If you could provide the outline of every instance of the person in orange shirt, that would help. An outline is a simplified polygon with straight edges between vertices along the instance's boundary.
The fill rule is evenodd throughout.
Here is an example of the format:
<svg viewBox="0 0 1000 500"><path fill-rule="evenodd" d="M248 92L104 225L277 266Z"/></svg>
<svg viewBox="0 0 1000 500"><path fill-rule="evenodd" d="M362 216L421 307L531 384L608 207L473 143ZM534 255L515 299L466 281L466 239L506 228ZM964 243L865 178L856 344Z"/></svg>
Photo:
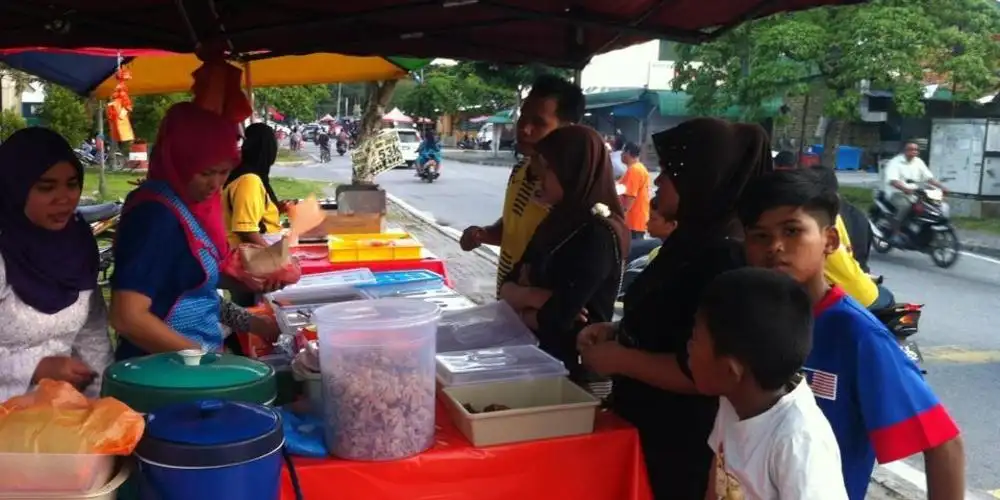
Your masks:
<svg viewBox="0 0 1000 500"><path fill-rule="evenodd" d="M650 214L650 176L648 170L639 160L641 149L636 143L628 142L622 150L622 160L627 168L626 172L619 182L625 187L624 191L621 195L622 204L626 212L625 220L633 239L641 239L645 237Z"/></svg>

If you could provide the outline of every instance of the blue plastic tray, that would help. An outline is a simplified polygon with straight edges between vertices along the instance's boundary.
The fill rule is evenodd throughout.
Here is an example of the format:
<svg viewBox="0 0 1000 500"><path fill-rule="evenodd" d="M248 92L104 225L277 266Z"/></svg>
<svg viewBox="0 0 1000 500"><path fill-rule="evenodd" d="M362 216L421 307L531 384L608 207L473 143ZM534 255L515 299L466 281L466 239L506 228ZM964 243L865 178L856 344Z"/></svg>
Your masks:
<svg viewBox="0 0 1000 500"><path fill-rule="evenodd" d="M356 287L376 297L382 297L412 292L417 292L436 289L444 287L444 280L441 275L427 270L411 270L407 271L379 272L374 274L376 282L356 285Z"/></svg>

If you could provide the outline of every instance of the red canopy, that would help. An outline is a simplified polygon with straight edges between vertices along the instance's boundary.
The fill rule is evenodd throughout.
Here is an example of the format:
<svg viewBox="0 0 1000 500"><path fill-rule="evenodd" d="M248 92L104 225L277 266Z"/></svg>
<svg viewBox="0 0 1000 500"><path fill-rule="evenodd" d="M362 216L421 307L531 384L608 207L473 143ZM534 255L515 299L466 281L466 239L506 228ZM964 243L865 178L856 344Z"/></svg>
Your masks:
<svg viewBox="0 0 1000 500"><path fill-rule="evenodd" d="M393 54L422 57L444 57L513 63L536 62L581 68L592 55L645 40L658 38L692 42L704 41L743 21L777 12L826 5L857 4L865 0L548 0L371 0L364 2L317 2L310 0L274 0L266 2L212 2L205 0L134 0L124 3L114 0L5 0L0 3L0 48L35 46L74 48L79 47L111 47L167 50L184 53L193 52L197 42L214 37L226 40L237 53L271 50L273 55L330 52L359 55Z"/></svg>

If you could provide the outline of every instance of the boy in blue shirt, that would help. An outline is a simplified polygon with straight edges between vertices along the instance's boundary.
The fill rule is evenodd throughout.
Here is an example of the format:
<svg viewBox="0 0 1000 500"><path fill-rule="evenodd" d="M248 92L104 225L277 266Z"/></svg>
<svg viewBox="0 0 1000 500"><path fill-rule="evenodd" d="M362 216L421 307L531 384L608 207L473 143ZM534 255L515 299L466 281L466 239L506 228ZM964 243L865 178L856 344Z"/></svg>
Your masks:
<svg viewBox="0 0 1000 500"><path fill-rule="evenodd" d="M888 330L862 306L824 279L825 258L839 246L839 237L834 225L839 205L837 192L825 187L819 173L811 170L776 171L752 182L744 192L738 213L746 231L746 254L749 265L777 270L790 275L805 287L814 307L813 347L803 369L819 405L830 422L840 447L843 474L849 496L853 500L864 500L876 459L884 464L923 452L926 466L928 499L964 499L964 453L959 429L923 378L915 364L906 357Z"/></svg>

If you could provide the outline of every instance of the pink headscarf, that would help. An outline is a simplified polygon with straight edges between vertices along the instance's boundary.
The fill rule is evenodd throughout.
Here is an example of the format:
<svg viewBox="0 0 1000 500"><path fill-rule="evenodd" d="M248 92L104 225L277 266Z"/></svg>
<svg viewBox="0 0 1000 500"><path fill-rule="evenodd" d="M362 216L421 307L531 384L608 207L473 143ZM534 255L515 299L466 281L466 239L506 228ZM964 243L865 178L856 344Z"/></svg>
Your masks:
<svg viewBox="0 0 1000 500"><path fill-rule="evenodd" d="M195 201L187 198L188 185L195 176L226 161L231 161L235 165L239 160L239 151L237 147L238 134L235 126L219 115L203 109L190 102L183 102L174 105L168 110L160 126L152 154L148 174L148 179L166 181L175 193L181 198L217 248L221 260L229 252L220 192L216 192L203 201Z"/></svg>

